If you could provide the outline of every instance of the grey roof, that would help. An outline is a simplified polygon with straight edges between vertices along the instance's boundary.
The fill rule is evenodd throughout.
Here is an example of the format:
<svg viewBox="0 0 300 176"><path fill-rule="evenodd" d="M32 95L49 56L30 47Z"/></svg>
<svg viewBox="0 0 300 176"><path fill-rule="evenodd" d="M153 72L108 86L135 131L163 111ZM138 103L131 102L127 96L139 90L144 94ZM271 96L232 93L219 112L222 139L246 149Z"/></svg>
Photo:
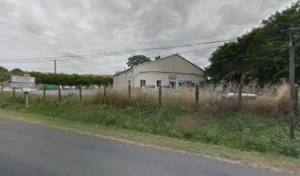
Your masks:
<svg viewBox="0 0 300 176"><path fill-rule="evenodd" d="M150 62L146 62L135 66L134 67L144 66L142 65L150 64L157 61L168 58L174 56L178 56L189 63L203 71L204 71L204 70L195 64L188 60L182 56L176 53L177 54L175 54L161 58L162 59L158 59Z"/></svg>
<svg viewBox="0 0 300 176"><path fill-rule="evenodd" d="M192 62L188 60L182 56L176 53L177 54L173 54L179 56L180 57L189 63L193 65L203 71L204 71L202 68Z"/></svg>
<svg viewBox="0 0 300 176"><path fill-rule="evenodd" d="M174 56L178 56L189 63L201 70L204 71L204 70L195 64L190 61L186 59L182 56L176 53L177 54L175 54L161 58L161 59L154 60L150 62L146 62L135 66L133 68L129 68L123 71L119 72L113 76L117 76L131 70L136 67L142 66L148 64L150 64L154 62L159 61L163 59L164 59Z"/></svg>
<svg viewBox="0 0 300 176"><path fill-rule="evenodd" d="M117 76L126 72L132 70L132 68L129 68L123 71L121 71L119 72L112 76Z"/></svg>

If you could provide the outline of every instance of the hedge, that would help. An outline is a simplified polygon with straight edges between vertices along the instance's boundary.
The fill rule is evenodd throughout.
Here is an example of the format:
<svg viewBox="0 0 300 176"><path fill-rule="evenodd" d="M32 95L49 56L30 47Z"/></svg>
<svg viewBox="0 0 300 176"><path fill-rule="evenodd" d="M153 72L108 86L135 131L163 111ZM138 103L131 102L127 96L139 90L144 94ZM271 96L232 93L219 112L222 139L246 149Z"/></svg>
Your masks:
<svg viewBox="0 0 300 176"><path fill-rule="evenodd" d="M81 86L96 85L100 86L103 85L108 85L113 83L113 79L110 77L105 77L90 75L67 74L63 74L61 73L57 74L51 73L29 72L23 73L18 73L0 72L0 82L5 82L10 80L10 76L12 75L16 75L23 76L24 74L28 74L36 78L36 84L50 84L66 86L76 86L83 85Z"/></svg>

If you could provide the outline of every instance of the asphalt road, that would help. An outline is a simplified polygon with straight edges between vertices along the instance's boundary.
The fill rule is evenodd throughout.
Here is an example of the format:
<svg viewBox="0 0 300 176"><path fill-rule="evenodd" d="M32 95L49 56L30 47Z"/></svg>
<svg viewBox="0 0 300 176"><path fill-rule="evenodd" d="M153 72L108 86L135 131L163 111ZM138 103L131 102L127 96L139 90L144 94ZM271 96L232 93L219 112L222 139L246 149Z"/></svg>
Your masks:
<svg viewBox="0 0 300 176"><path fill-rule="evenodd" d="M283 176L287 174L271 172L246 166L237 165L197 156L192 156L179 153L171 152L108 140L98 138L61 130L10 120L0 120L0 175L3 176Z"/></svg>

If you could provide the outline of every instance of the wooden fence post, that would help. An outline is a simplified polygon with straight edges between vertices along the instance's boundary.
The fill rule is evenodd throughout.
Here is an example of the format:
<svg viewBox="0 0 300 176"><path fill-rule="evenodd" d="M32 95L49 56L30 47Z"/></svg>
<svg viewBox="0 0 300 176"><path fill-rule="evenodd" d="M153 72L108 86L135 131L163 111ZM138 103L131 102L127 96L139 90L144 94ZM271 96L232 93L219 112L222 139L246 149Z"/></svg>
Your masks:
<svg viewBox="0 0 300 176"><path fill-rule="evenodd" d="M292 111L290 119L290 137L291 139L295 139L296 138L295 134L296 124L296 117L297 119L299 114L298 109L298 92L299 88L297 84L293 86L295 86L295 91L293 95L291 92L291 95L295 97L292 99L296 102L293 103Z"/></svg>
<svg viewBox="0 0 300 176"><path fill-rule="evenodd" d="M299 96L298 98L299 85L296 84L295 87L295 116L298 117L299 113L299 106L298 108L299 102L298 104Z"/></svg>
<svg viewBox="0 0 300 176"><path fill-rule="evenodd" d="M80 84L79 89L79 98L81 104L82 101L82 88Z"/></svg>
<svg viewBox="0 0 300 176"><path fill-rule="evenodd" d="M161 108L162 106L162 89L161 85L159 85L158 98L159 107Z"/></svg>
<svg viewBox="0 0 300 176"><path fill-rule="evenodd" d="M106 102L107 98L106 91L107 86L105 84L104 86L104 90L103 94L104 98L103 100L103 104L104 104L108 103Z"/></svg>
<svg viewBox="0 0 300 176"><path fill-rule="evenodd" d="M1 84L1 96L3 96L4 88L4 84Z"/></svg>
<svg viewBox="0 0 300 176"><path fill-rule="evenodd" d="M242 82L241 82L238 87L238 99L237 110L240 111L242 110L242 92L243 86Z"/></svg>
<svg viewBox="0 0 300 176"><path fill-rule="evenodd" d="M61 91L61 86L59 84L58 88L58 92L59 96L58 94L59 98L59 102L60 101L62 100Z"/></svg>
<svg viewBox="0 0 300 176"><path fill-rule="evenodd" d="M15 94L16 94L15 88L13 88L13 98L15 98Z"/></svg>
<svg viewBox="0 0 300 176"><path fill-rule="evenodd" d="M46 98L46 88L44 84L43 86L43 99L45 102Z"/></svg>
<svg viewBox="0 0 300 176"><path fill-rule="evenodd" d="M197 83L195 92L196 104L196 108L198 106L199 102L199 86Z"/></svg>
<svg viewBox="0 0 300 176"><path fill-rule="evenodd" d="M129 85L128 88L128 96L130 102L131 100L131 85Z"/></svg>

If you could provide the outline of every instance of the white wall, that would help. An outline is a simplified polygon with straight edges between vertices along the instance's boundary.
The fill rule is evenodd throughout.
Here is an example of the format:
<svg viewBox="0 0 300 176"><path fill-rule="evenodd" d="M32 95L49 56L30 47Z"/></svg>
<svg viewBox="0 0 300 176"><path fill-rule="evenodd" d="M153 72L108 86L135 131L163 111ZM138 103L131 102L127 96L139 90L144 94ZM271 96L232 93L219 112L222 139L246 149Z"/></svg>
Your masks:
<svg viewBox="0 0 300 176"><path fill-rule="evenodd" d="M188 81L193 81L197 82L204 81L204 74L203 70L187 61L181 57L177 55L173 55L150 63L143 64L133 67L133 70L130 70L119 75L114 77L114 89L128 89L128 80L131 80L131 87L140 87L140 80L146 80L146 85L152 85L157 86L157 80L162 80L162 85L169 85L169 75L176 75L176 88L179 88L179 80Z"/></svg>
<svg viewBox="0 0 300 176"><path fill-rule="evenodd" d="M128 80L132 80L130 81L133 82L132 79L132 70L130 70L128 71L113 77L113 89L127 89L128 87Z"/></svg>
<svg viewBox="0 0 300 176"><path fill-rule="evenodd" d="M169 75L174 75L176 76L176 80L171 80L176 82L176 89L180 88L179 87L179 81L188 81L203 82L204 80L203 76L192 74L187 74L173 73L169 73L151 72L143 72L145 73L140 73L138 74L134 77L134 81L132 86L136 87L140 87L140 80L146 80L146 86L150 86L154 85L156 88L157 82L157 80L161 80L162 81L161 85L163 86L165 85L169 85L170 82Z"/></svg>

